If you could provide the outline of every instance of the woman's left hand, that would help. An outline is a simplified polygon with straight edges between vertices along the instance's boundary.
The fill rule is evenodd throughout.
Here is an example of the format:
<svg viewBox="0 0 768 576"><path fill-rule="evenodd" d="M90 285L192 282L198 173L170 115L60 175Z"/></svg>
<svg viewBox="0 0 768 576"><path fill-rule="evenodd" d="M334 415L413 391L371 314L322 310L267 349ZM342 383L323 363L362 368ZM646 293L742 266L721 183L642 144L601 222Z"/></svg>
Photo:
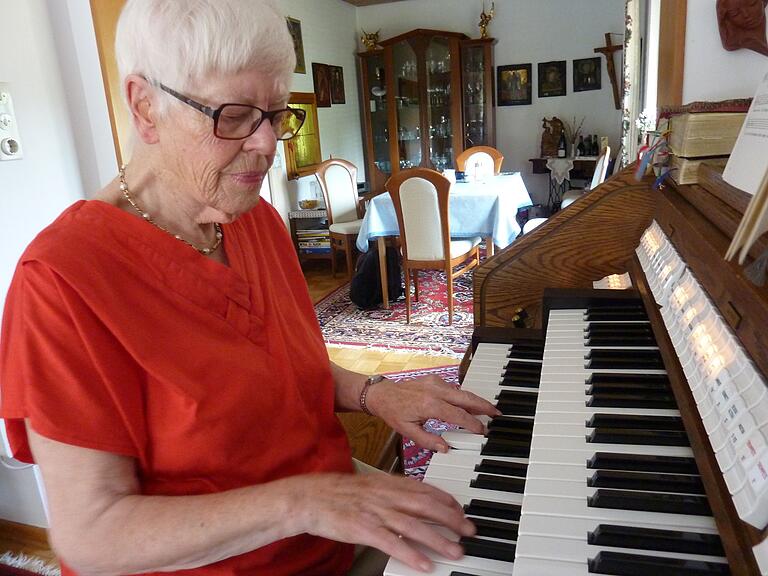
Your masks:
<svg viewBox="0 0 768 576"><path fill-rule="evenodd" d="M444 452L448 450L448 445L441 437L425 431L422 426L430 418L438 419L461 427L478 434L486 432L483 423L475 416L480 415L495 416L501 414L491 403L470 392L458 389L436 376L429 375L409 380L397 382L387 379L382 380L369 388L366 399L366 405L373 414L383 419L388 425L401 434L408 437L421 446L434 451Z"/></svg>

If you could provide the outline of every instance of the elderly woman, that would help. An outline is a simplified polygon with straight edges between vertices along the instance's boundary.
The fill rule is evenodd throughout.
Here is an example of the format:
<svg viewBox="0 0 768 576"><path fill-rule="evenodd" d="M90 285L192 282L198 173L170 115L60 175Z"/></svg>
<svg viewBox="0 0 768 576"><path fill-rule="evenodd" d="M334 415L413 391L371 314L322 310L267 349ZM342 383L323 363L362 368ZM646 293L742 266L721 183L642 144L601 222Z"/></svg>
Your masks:
<svg viewBox="0 0 768 576"><path fill-rule="evenodd" d="M353 543L376 548L424 571L430 568L426 555L398 534L450 558L459 558L463 550L434 527L469 536L475 530L453 498L431 486L383 474L354 474L348 443L334 411L366 410L430 449L446 450L445 442L419 428L427 417L443 418L479 433L483 427L474 414L496 414L493 405L433 378L403 384L362 376L330 364L301 272L282 221L268 203L259 202L259 189L274 159L277 141L294 136L303 122L303 112L286 107L295 56L284 18L270 0L128 0L119 21L116 45L124 93L136 134L132 160L93 200L76 202L34 240L22 257L7 299L0 352L3 415L16 457L40 464L50 511L50 539L66 574L115 574L190 570L200 574L345 574L353 562Z"/></svg>

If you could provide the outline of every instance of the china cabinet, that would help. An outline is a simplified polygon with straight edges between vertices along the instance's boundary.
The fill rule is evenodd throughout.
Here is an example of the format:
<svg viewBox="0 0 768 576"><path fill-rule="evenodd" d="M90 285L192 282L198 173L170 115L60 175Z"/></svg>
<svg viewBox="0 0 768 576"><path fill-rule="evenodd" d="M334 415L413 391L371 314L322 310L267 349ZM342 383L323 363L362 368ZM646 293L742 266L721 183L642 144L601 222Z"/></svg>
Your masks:
<svg viewBox="0 0 768 576"><path fill-rule="evenodd" d="M369 191L380 192L390 175L402 169L420 166L440 170L453 167L456 155L466 148L477 145L495 146L493 86L493 49L495 38L472 40L459 33L420 29L380 42L381 48L359 54L367 180Z"/></svg>

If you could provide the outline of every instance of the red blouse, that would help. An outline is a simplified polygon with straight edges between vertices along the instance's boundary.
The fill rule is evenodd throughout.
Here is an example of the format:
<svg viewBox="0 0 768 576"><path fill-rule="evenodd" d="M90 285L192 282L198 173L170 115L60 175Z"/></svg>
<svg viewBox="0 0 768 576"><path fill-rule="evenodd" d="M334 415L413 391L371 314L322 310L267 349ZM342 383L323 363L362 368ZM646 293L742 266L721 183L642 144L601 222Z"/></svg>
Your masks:
<svg viewBox="0 0 768 576"><path fill-rule="evenodd" d="M345 433L334 413L334 388L328 356L303 277L283 222L266 201L222 230L229 268L205 257L154 226L102 201L79 201L69 208L33 241L20 260L6 302L0 342L0 415L5 419L11 446L18 460L32 462L23 420L28 418L36 432L60 442L135 457L142 494L184 495L213 493L305 473L329 471L352 472L351 455ZM232 575L343 574L351 565L352 547L304 534L186 573Z"/></svg>

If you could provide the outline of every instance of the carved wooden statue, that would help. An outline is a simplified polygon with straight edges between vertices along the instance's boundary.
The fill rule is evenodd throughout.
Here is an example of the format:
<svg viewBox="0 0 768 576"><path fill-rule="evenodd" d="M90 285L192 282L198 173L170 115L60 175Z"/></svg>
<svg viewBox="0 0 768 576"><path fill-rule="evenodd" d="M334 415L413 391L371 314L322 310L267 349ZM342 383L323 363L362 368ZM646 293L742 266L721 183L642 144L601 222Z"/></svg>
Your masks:
<svg viewBox="0 0 768 576"><path fill-rule="evenodd" d="M768 56L768 41L766 37L766 16L765 9L768 0L717 0L717 11L718 23L722 44L725 49L731 51L746 48Z"/></svg>
<svg viewBox="0 0 768 576"><path fill-rule="evenodd" d="M558 117L554 117L550 120L543 118L543 126L544 130L542 135L541 144L541 158L558 156L557 155L560 137L564 129L563 123Z"/></svg>

